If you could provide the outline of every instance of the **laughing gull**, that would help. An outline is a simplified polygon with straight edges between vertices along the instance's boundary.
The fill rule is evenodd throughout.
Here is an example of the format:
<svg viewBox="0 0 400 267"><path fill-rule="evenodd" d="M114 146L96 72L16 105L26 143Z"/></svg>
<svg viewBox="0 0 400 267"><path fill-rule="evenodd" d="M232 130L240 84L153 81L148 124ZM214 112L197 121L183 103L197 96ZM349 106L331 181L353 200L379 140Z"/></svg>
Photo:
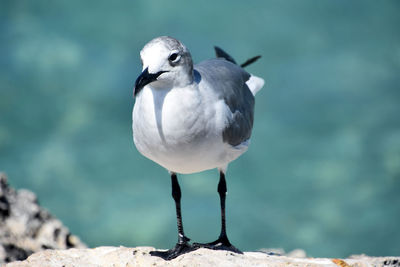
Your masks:
<svg viewBox="0 0 400 267"><path fill-rule="evenodd" d="M215 47L217 58L204 61L193 66L192 58L187 48L179 41L171 37L163 36L152 40L144 46L140 53L143 66L143 71L135 82L134 93L136 100L134 105L132 117L133 138L138 151L146 157L167 169L170 173L172 185L172 196L175 201L178 233L178 241L175 247L167 251L154 251L150 254L169 260L185 253L201 247L213 249L229 250L237 253L242 253L231 244L226 234L225 211L226 185L225 174L229 163L237 158L248 149L253 124L254 108L254 94L264 86L264 80L246 72L243 67L255 61L259 56L253 58L238 66L231 56L219 48ZM195 173L215 168L219 170L220 176L217 190L220 196L221 214L221 232L219 238L214 242L203 244L197 243L189 244L189 238L184 235L180 206L181 192L176 173L185 174Z"/></svg>

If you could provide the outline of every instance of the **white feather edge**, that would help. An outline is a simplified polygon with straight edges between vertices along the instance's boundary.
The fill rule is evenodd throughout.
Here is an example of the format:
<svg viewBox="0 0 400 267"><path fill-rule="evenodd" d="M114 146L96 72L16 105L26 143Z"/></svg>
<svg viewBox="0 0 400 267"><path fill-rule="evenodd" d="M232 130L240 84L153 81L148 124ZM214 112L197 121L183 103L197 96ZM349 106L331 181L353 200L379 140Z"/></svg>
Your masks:
<svg viewBox="0 0 400 267"><path fill-rule="evenodd" d="M255 96L258 91L263 87L265 83L264 79L261 78L253 75L251 74L250 78L249 79L246 83L253 95Z"/></svg>

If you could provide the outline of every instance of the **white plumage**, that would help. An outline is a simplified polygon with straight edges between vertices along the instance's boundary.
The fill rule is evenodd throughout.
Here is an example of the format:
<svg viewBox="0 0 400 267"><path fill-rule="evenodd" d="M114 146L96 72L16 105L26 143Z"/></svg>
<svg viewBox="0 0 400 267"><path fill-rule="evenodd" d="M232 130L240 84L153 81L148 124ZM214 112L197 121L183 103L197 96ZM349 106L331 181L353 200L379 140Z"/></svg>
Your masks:
<svg viewBox="0 0 400 267"><path fill-rule="evenodd" d="M249 74L236 64L232 58L221 49L216 48L217 55L224 58L210 59L193 66L191 55L185 46L177 40L170 37L159 37L147 43L140 53L143 65L143 71L136 81L134 93L136 100L133 111L132 118L133 137L135 145L140 153L167 169L171 173L172 195L176 206L178 233L178 242L174 248L167 251L155 251L150 254L169 260L200 247L215 249L223 249L238 253L242 253L231 244L226 234L225 217L226 182L225 175L227 165L247 150L249 143L253 124L254 110L254 96L264 84L264 80ZM184 233L180 206L181 192L176 173L188 174L214 168L218 168L220 172L220 180L218 186L218 191L221 201L221 234L216 241L204 244L195 243L191 245ZM248 61L245 65L255 61L257 57Z"/></svg>
<svg viewBox="0 0 400 267"><path fill-rule="evenodd" d="M223 131L234 118L234 113L239 111L230 109L229 104L221 95L225 90L230 94L234 93L231 88L226 88L226 80L232 80L232 74L245 77L246 73L238 66L223 59L208 60L201 63L198 71L194 65L194 71L188 74L188 69L193 68L190 64L171 67L168 61L171 50L162 38L153 40L142 49L141 54L143 65L143 70L147 68L149 73L155 73L168 70L160 75L157 80L148 84L138 93L133 111L133 130L134 142L140 153L172 172L188 174L215 168L225 170L228 163L235 159L248 149L249 139L244 140L239 144L232 145L223 140ZM264 85L263 79L250 75L248 80L238 79L241 83L235 84L239 90L250 90L253 95ZM203 73L204 68L212 69L221 67L220 65L231 68L231 72L225 72L219 77L212 77L210 81L205 80L214 73L212 72ZM244 102L249 100L243 99L238 99ZM191 64L191 59L186 62ZM178 50L172 48L172 52ZM185 55L190 57L190 53Z"/></svg>

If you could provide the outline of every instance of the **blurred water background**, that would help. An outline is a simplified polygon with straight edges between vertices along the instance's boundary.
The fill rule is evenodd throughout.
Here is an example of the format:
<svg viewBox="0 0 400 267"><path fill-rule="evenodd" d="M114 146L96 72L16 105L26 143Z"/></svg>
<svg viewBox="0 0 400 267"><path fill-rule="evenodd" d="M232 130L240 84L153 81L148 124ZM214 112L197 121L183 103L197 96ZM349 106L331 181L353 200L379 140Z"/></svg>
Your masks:
<svg viewBox="0 0 400 267"><path fill-rule="evenodd" d="M242 250L253 250L267 247L280 247L288 250L302 248L311 256L341 257L361 253L372 255L400 255L400 1L231 1L121 1L43 1L13 0L0 2L0 170L6 172L13 186L32 190L37 193L40 203L58 217L90 246L110 245L172 247L176 241L175 209L170 193L170 178L165 170L139 154L132 143L131 131L132 87L141 67L139 52L146 42L159 35L169 35L179 39L190 49L195 62L214 57L213 44L222 47L239 62L259 54L264 57L246 69L266 79L266 87L257 95L255 126L249 151L230 165L227 175L229 193L227 203L228 231L232 242ZM183 198L182 207L186 234L197 242L213 241L217 236L220 228L217 170L180 176Z"/></svg>

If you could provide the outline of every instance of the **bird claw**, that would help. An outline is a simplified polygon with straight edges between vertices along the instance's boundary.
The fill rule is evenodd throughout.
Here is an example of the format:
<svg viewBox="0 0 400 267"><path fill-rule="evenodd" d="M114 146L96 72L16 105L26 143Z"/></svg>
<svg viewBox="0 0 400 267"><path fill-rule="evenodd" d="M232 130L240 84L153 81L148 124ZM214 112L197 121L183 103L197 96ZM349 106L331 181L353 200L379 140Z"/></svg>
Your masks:
<svg viewBox="0 0 400 267"><path fill-rule="evenodd" d="M150 254L151 256L155 256L163 258L165 260L171 260L177 257L186 253L188 253L197 249L186 242L182 243L177 243L174 248L171 249L166 251L151 251Z"/></svg>
<svg viewBox="0 0 400 267"><path fill-rule="evenodd" d="M227 237L221 237L216 240L216 241L208 243L193 243L193 247L197 249L200 248L205 248L215 250L224 250L229 251L240 254L243 254L243 252L242 252L230 243Z"/></svg>

